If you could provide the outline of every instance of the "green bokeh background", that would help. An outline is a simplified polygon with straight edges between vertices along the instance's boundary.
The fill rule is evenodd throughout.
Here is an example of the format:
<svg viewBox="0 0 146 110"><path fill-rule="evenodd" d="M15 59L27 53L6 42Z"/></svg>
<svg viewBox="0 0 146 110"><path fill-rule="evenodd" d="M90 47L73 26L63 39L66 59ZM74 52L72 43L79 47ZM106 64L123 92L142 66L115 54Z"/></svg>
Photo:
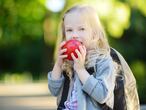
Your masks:
<svg viewBox="0 0 146 110"><path fill-rule="evenodd" d="M62 8L56 12L46 6L47 2L51 2L53 0L0 0L0 81L3 82L15 83L44 80L47 80L47 72L50 71L54 64L54 56L58 33L58 29L61 18L65 10L71 6L78 3L84 3L89 4L96 8L102 23L104 27L106 32L111 46L118 50L124 57L128 63L132 70L135 76L137 81L138 91L140 98L140 103L146 103L146 67L146 53L145 49L146 39L146 0L85 0L59 0L62 2L64 1L64 4ZM56 7L55 6L52 2L52 6Z"/></svg>

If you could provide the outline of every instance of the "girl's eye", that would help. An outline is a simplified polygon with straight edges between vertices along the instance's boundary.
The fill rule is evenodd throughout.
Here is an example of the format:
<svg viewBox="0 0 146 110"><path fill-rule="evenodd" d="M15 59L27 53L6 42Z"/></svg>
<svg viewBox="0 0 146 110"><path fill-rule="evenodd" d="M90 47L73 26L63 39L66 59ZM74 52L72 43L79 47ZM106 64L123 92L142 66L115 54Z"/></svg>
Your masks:
<svg viewBox="0 0 146 110"><path fill-rule="evenodd" d="M72 32L72 29L68 29L65 31L69 32Z"/></svg>
<svg viewBox="0 0 146 110"><path fill-rule="evenodd" d="M85 29L86 28L81 28L78 30L84 31Z"/></svg>

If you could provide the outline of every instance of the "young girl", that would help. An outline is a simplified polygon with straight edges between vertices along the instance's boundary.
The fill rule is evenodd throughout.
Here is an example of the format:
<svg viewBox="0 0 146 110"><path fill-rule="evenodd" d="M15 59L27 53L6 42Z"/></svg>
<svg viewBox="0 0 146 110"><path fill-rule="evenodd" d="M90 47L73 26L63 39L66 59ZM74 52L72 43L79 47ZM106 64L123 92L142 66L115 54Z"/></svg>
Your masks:
<svg viewBox="0 0 146 110"><path fill-rule="evenodd" d="M110 47L106 38L105 33L101 25L98 17L96 12L92 7L88 6L84 6L80 5L81 6L75 6L70 9L65 13L63 18L62 21L62 34L63 38L58 50L58 56L53 69L52 71L48 73L49 88L51 92L53 95L58 97L58 110L102 110L101 104L105 104L112 109L113 107L114 97L115 77L116 67L117 67L113 61L110 55ZM67 50L62 48L66 41L71 39L75 39L80 41L80 42L84 45L79 47L79 50L74 51L77 53L78 58L75 57L74 54L71 54L73 61L69 61L64 59L68 56L63 54ZM65 77L69 77L69 81L68 83L69 89L67 93L67 97L63 103L63 106L60 106L60 102L62 97L62 92L66 90L64 90L64 84L66 87ZM93 68L94 72L89 71L92 67ZM66 75L62 74L65 73Z"/></svg>

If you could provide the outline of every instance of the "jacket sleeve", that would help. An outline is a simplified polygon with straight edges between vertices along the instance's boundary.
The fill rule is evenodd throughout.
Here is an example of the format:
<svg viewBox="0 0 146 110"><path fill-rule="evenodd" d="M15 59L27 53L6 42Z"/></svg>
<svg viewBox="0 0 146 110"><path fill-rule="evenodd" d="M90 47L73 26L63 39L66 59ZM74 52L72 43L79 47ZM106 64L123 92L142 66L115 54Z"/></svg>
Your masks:
<svg viewBox="0 0 146 110"><path fill-rule="evenodd" d="M98 61L96 66L95 67L96 69L95 76L91 75L90 76L87 80L83 86L83 91L84 91L96 101L101 104L106 102L113 94L114 89L115 85L115 75L114 71L115 71L113 62L111 57L109 56L103 59Z"/></svg>
<svg viewBox="0 0 146 110"><path fill-rule="evenodd" d="M60 92L62 85L63 87L64 80L64 76L62 75L60 79L56 80L52 79L51 74L53 72L49 72L48 75L48 86L50 91L53 96L58 96L58 95Z"/></svg>

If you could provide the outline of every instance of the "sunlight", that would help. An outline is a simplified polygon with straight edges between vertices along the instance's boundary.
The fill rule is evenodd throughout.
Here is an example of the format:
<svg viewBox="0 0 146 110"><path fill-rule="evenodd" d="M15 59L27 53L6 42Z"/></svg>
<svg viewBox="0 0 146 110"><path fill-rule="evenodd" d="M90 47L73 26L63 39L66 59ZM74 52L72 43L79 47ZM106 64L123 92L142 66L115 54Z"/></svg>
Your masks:
<svg viewBox="0 0 146 110"><path fill-rule="evenodd" d="M95 1L98 2L94 4L96 9L97 9L97 11L101 18L102 17L108 17L113 8L112 3L112 2L106 0L104 1Z"/></svg>
<svg viewBox="0 0 146 110"><path fill-rule="evenodd" d="M129 7L125 4L123 4L119 2L117 2L116 5L117 6L113 8L111 15L113 17L108 18L110 19L110 22L108 24L108 31L113 37L118 38L122 37L122 35L125 29L127 29L129 27L130 23L129 18L130 20L130 11Z"/></svg>
<svg viewBox="0 0 146 110"><path fill-rule="evenodd" d="M116 12L117 20L125 24L126 26L127 22L127 21L130 17L130 10L128 6L124 4L120 3L117 4Z"/></svg>
<svg viewBox="0 0 146 110"><path fill-rule="evenodd" d="M98 13L102 21L103 20L105 22L105 26L107 27L108 32L111 36L115 38L119 38L123 36L122 35L125 29L127 29L129 27L130 23L129 18L130 20L130 9L128 5L118 1L104 0L94 0L96 1L92 1L92 5L94 6Z"/></svg>
<svg viewBox="0 0 146 110"><path fill-rule="evenodd" d="M46 7L50 10L54 12L59 12L63 9L65 4L65 0L46 0Z"/></svg>
<svg viewBox="0 0 146 110"><path fill-rule="evenodd" d="M146 16L146 0L129 0L129 1L132 6L133 7L139 9L144 16Z"/></svg>

